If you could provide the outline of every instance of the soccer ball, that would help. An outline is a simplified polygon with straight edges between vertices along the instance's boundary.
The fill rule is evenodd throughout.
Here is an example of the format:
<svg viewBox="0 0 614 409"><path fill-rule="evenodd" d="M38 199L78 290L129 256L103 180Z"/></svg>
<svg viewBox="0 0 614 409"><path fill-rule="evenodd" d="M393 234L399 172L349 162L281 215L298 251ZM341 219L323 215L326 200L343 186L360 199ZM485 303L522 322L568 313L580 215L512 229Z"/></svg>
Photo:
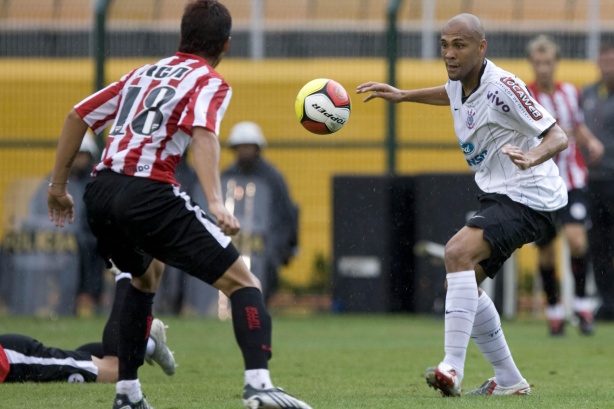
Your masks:
<svg viewBox="0 0 614 409"><path fill-rule="evenodd" d="M309 131L316 134L331 134L341 129L348 121L351 109L351 101L348 93L340 84L333 80L320 78L310 81L300 90L296 98L295 105L295 109L297 117L303 127Z"/></svg>

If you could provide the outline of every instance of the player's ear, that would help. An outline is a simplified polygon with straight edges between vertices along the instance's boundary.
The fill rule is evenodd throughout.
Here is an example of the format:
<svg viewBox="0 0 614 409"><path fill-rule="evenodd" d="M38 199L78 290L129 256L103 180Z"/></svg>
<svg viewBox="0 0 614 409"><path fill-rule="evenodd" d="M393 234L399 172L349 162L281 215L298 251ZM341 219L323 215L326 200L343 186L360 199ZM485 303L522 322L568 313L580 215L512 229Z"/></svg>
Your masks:
<svg viewBox="0 0 614 409"><path fill-rule="evenodd" d="M231 37L229 36L224 44L223 48L223 52L225 53L228 52L230 45L231 41Z"/></svg>
<svg viewBox="0 0 614 409"><path fill-rule="evenodd" d="M487 47L487 43L486 39L482 39L480 42L480 51L485 54L486 52Z"/></svg>

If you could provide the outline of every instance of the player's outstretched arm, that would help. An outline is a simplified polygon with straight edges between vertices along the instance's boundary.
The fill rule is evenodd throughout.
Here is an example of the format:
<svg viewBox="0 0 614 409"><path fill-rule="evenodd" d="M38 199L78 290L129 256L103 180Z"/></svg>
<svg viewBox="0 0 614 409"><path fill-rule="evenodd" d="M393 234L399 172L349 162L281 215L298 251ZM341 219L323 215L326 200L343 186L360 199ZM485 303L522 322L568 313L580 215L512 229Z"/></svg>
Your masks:
<svg viewBox="0 0 614 409"><path fill-rule="evenodd" d="M568 144L568 139L565 133L558 125L554 125L544 135L540 144L531 150L524 152L518 147L510 145L505 145L502 149L501 153L508 155L514 164L523 170L536 166L552 158L557 154L567 148Z"/></svg>
<svg viewBox="0 0 614 409"><path fill-rule="evenodd" d="M394 103L405 102L412 102L444 106L449 104L449 99L444 86L412 90L400 90L388 84L373 82L368 82L358 86L356 90L357 94L372 92L362 102L367 102L375 98L380 98Z"/></svg>

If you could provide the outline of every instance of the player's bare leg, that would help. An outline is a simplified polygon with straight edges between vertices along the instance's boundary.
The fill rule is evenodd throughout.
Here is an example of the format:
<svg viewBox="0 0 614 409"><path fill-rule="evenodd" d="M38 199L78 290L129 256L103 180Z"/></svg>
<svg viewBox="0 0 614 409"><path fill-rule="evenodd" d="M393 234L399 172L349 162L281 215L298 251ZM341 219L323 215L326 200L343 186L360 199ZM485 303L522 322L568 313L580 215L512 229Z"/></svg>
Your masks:
<svg viewBox="0 0 614 409"><path fill-rule="evenodd" d="M119 362L117 356L106 356L102 358L99 358L92 356L93 363L98 369L98 376L96 381L99 383L110 383L117 382L118 378L118 370Z"/></svg>
<svg viewBox="0 0 614 409"><path fill-rule="evenodd" d="M236 339L243 355L245 366L245 385L243 399L244 406L251 409L260 408L284 408L311 409L309 405L295 398L284 391L273 386L268 368L268 360L272 357L271 342L271 335L272 329L271 318L265 306L263 295L260 289L260 282L249 270L240 256L231 266L213 285L229 297L231 304L232 320Z"/></svg>

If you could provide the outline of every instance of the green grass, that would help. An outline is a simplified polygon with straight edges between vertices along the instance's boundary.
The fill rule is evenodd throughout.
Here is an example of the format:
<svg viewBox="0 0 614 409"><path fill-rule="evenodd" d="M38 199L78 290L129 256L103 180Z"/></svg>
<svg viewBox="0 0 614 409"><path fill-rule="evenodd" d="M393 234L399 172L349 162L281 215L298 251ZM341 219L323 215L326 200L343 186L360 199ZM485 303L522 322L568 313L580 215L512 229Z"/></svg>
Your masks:
<svg viewBox="0 0 614 409"><path fill-rule="evenodd" d="M443 356L443 320L405 315L373 316L274 316L274 357L270 365L274 383L305 400L317 409L350 408L409 408L418 407L441 408L614 408L614 377L611 370L614 363L614 324L600 323L594 337L581 337L573 327L569 327L567 338L557 339L548 338L544 322L520 321L504 323L504 330L518 366L533 388L532 396L441 398L438 393L427 387L422 375L425 368L438 363ZM144 367L140 370L140 379L149 401L157 409L220 408L241 408L242 360L229 322L191 318L163 317L169 326L168 339L180 365L174 377L166 377L158 368ZM61 384L6 384L0 386L0 408L111 408L115 385ZM55 321L25 318L3 317L0 322L0 333L21 333L35 337L48 345L71 348L100 338L105 319L81 320L65 318ZM474 345L470 346L465 371L464 390L474 389L492 375L490 367Z"/></svg>

